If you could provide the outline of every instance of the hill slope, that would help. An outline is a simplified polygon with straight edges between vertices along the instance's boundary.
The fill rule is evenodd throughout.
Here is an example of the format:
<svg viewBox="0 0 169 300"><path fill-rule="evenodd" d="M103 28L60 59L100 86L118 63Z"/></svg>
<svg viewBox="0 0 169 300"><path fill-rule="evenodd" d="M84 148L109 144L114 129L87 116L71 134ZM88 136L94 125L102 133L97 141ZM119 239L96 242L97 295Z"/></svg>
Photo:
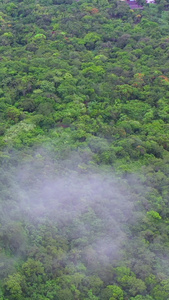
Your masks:
<svg viewBox="0 0 169 300"><path fill-rule="evenodd" d="M73 1L49 0L47 1L22 1L4 2L0 4L0 62L0 158L1 162L0 259L1 300L25 299L42 300L62 300L66 299L89 300L167 300L169 292L169 273L168 258L169 242L168 233L169 211L168 204L169 196L169 73L168 52L169 48L168 25L169 16L167 2L160 2L149 6L144 3L144 11L132 10L125 2L107 1Z"/></svg>

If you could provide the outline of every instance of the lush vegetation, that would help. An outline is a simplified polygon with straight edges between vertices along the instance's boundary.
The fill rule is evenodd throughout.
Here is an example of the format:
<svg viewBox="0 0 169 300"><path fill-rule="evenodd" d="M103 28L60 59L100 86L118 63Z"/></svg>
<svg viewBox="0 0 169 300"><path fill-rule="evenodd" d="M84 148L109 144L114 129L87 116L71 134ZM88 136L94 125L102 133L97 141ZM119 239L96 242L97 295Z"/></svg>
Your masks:
<svg viewBox="0 0 169 300"><path fill-rule="evenodd" d="M0 3L0 157L1 164L0 181L1 192L0 206L0 300L165 300L169 299L169 177L169 22L168 1L158 0L155 5L147 5L143 0L144 10L131 10L126 3L113 0L64 0L36 0L12 1L5 0Z"/></svg>

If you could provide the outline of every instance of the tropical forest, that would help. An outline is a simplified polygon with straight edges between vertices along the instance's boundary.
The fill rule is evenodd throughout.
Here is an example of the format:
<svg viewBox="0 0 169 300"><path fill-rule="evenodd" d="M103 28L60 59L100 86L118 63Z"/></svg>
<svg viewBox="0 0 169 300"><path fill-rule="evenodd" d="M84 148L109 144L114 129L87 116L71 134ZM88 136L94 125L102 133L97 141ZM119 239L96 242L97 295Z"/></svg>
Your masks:
<svg viewBox="0 0 169 300"><path fill-rule="evenodd" d="M148 3L144 0L139 0L134 10L128 1L109 0L0 0L0 300L169 300L169 0L158 0L154 3Z"/></svg>

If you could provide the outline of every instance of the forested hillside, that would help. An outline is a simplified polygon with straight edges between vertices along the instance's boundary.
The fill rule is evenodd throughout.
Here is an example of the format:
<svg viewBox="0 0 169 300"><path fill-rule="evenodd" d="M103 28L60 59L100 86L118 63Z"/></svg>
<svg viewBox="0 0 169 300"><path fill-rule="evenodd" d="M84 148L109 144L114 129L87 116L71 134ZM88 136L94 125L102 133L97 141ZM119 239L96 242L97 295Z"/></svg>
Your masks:
<svg viewBox="0 0 169 300"><path fill-rule="evenodd" d="M0 191L0 300L169 300L169 10L169 1L157 0L155 4L147 5L143 0L138 2L144 6L144 10L131 10L127 3L113 0L17 0L11 1L1 0L0 7Z"/></svg>

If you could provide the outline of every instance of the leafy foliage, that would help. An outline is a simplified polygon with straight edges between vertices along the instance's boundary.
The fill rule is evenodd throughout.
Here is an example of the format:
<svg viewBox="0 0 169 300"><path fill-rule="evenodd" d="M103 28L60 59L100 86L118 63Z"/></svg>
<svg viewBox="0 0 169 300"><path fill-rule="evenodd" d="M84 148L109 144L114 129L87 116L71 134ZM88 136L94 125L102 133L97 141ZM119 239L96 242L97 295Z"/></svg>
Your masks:
<svg viewBox="0 0 169 300"><path fill-rule="evenodd" d="M87 1L59 0L15 1L2 1L0 5L0 156L1 166L0 179L1 194L0 201L0 299L62 300L66 299L85 300L167 300L169 295L168 234L169 211L168 206L169 196L169 113L168 104L169 70L168 57L169 41L168 32L169 28L168 1L157 0L155 5L141 2L145 10L131 10L126 2L111 0Z"/></svg>

